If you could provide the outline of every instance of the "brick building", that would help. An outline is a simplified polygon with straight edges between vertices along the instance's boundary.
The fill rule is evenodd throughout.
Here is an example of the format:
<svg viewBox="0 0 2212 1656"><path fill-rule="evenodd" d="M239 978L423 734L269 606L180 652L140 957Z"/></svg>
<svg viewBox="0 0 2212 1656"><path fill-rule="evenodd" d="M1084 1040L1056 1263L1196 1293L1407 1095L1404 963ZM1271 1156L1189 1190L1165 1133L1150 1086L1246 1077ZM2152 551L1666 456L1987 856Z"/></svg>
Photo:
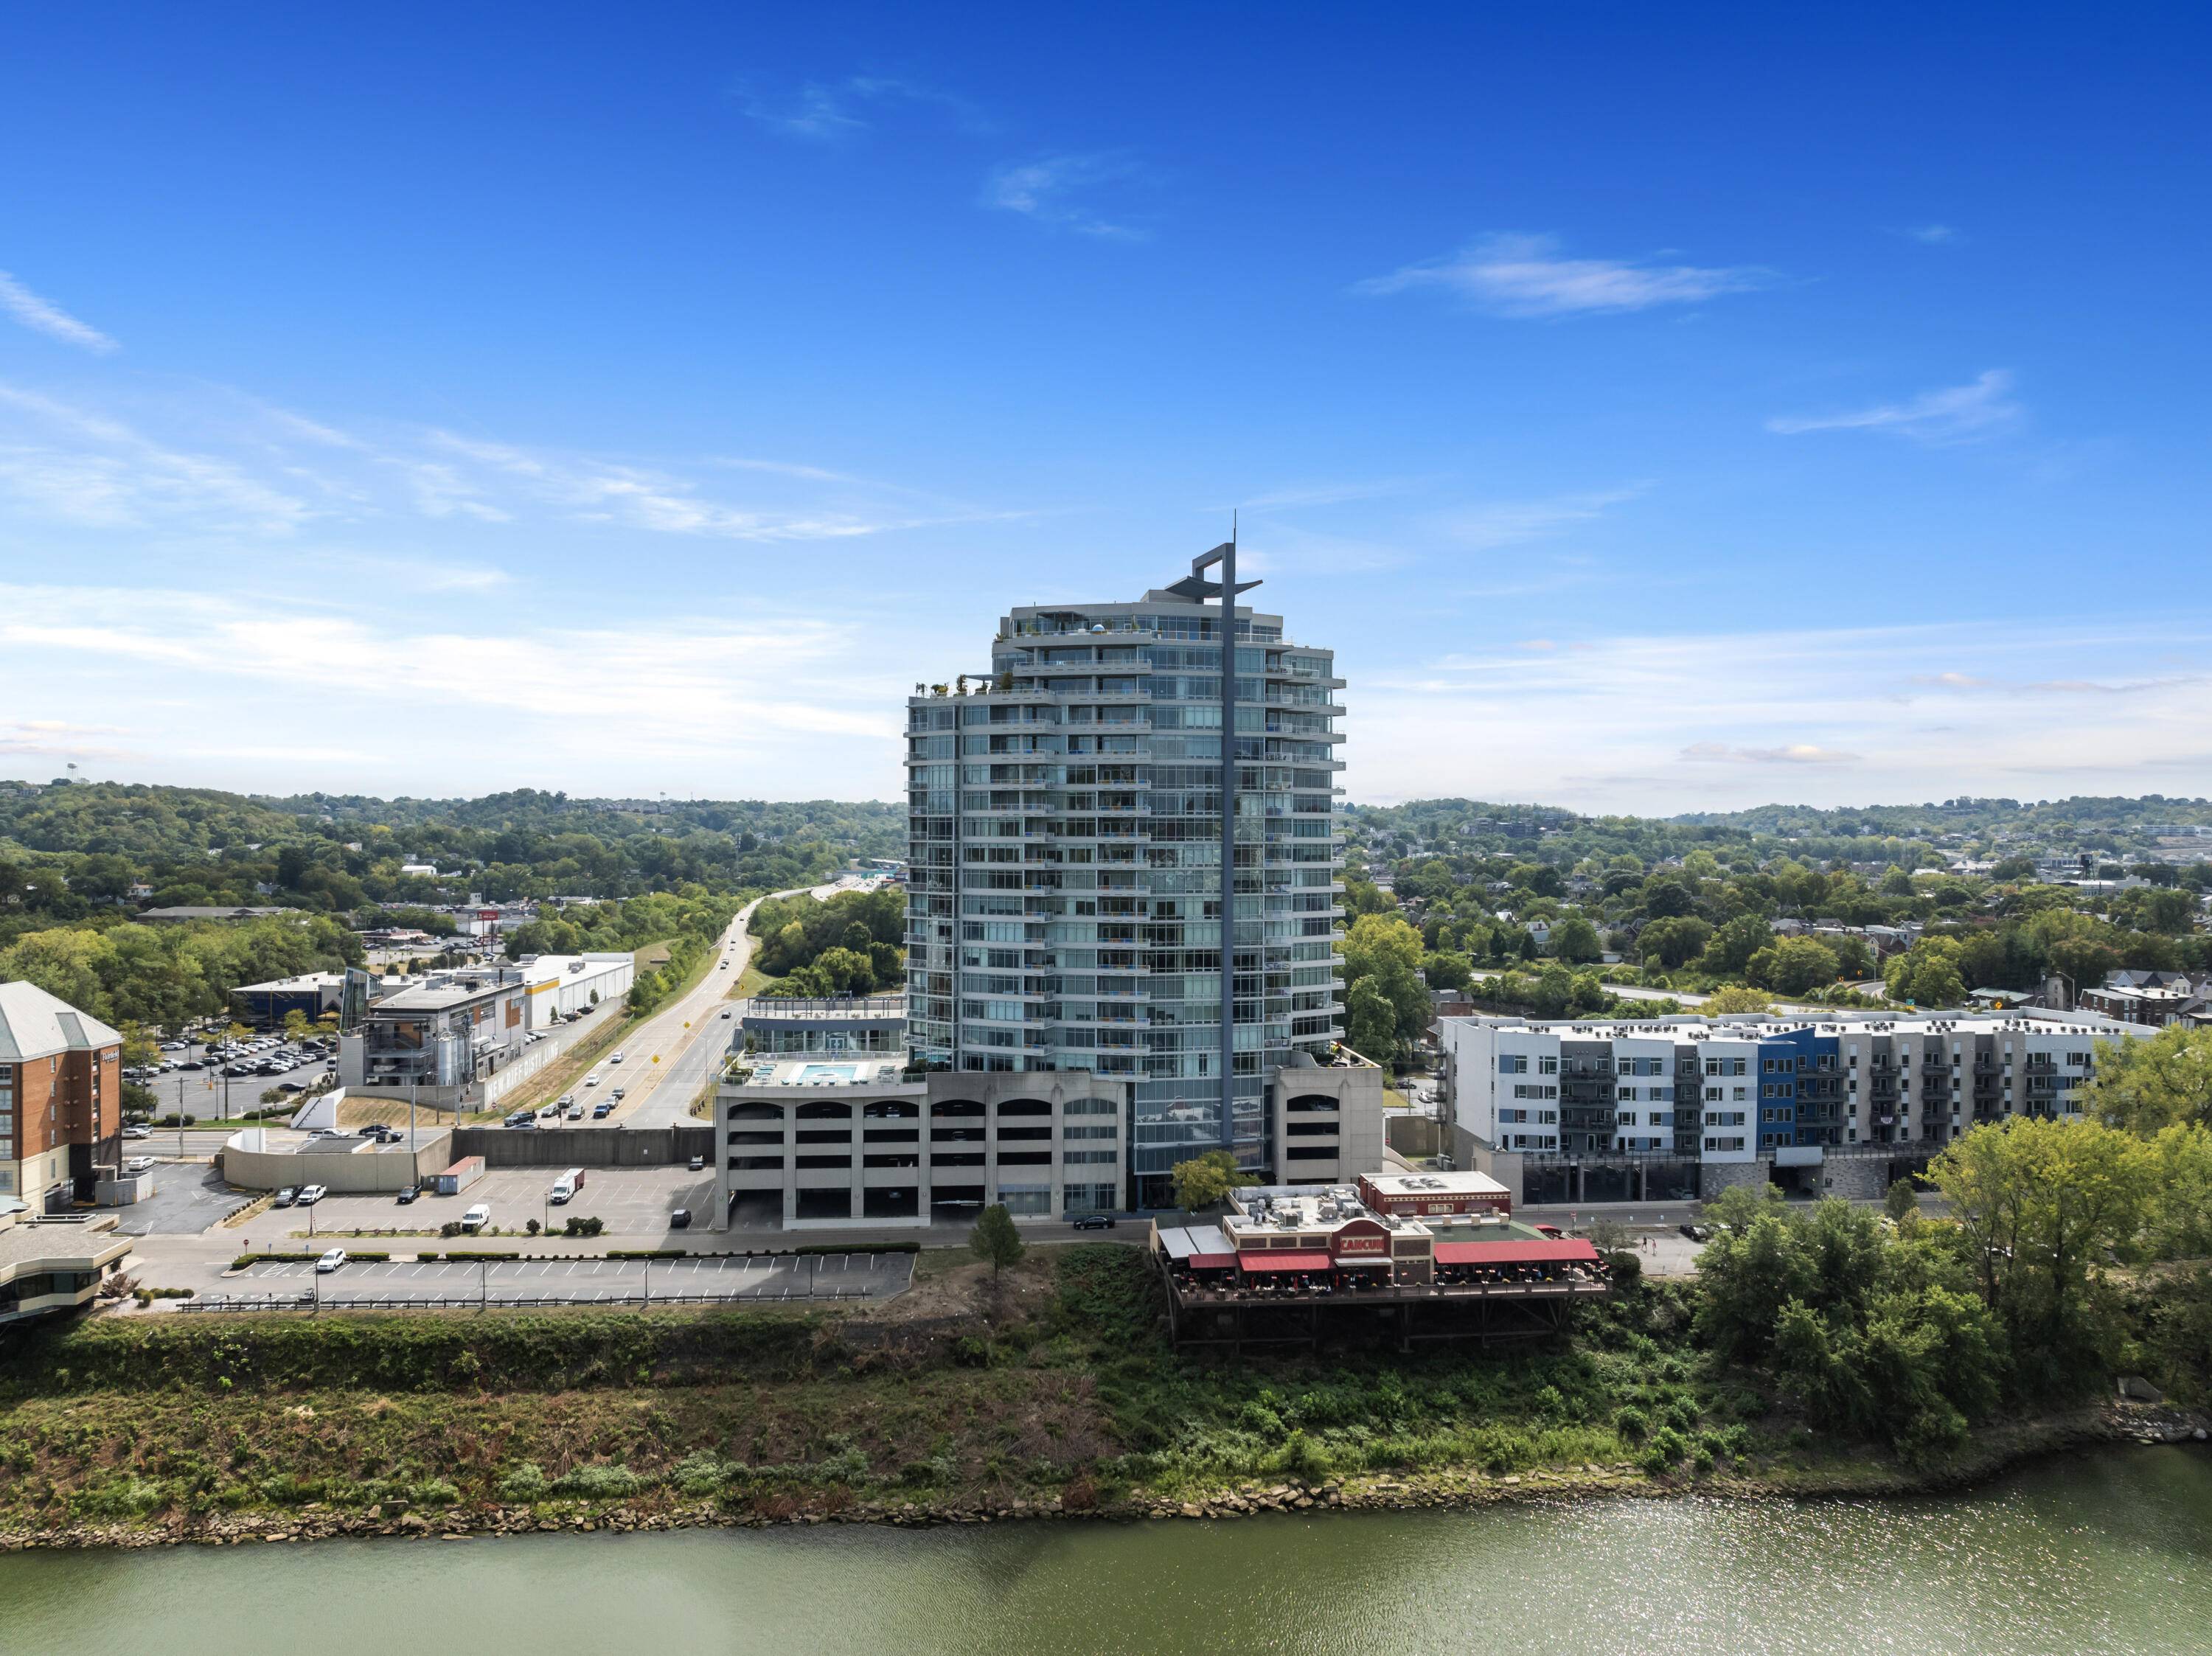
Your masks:
<svg viewBox="0 0 2212 1656"><path fill-rule="evenodd" d="M117 1032L28 982L0 983L0 1196L18 1198L33 1210L65 1208L72 1199L90 1200L101 1168L112 1173L120 1166L122 1037Z"/></svg>

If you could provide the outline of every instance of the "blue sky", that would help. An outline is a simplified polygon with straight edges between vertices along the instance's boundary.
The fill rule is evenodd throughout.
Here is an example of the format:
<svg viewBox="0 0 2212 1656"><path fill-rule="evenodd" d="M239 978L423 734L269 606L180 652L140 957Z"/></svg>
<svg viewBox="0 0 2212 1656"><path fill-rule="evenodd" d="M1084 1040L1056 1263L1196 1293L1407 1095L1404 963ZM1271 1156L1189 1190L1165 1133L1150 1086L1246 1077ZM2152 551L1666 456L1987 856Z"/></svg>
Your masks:
<svg viewBox="0 0 2212 1656"><path fill-rule="evenodd" d="M1239 507L1262 602L1341 658L1354 798L1463 794L1626 810L2211 789L2206 15L2186 8L1471 6L922 9L643 7L18 9L0 78L0 775L86 774L272 790L890 797L897 788L899 700L914 682L983 668L994 619L1012 603L1130 595L1174 577Z"/></svg>

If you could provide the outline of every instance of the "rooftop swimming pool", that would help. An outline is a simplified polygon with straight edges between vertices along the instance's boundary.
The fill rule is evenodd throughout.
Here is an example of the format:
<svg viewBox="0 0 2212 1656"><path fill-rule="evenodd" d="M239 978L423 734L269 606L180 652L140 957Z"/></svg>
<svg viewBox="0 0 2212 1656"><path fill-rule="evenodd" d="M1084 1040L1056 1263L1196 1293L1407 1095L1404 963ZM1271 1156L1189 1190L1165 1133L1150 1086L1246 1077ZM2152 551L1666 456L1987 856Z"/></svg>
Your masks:
<svg viewBox="0 0 2212 1656"><path fill-rule="evenodd" d="M799 1068L793 1079L800 1083L836 1082L848 1083L856 1083L860 1078L860 1065L854 1064L807 1063Z"/></svg>

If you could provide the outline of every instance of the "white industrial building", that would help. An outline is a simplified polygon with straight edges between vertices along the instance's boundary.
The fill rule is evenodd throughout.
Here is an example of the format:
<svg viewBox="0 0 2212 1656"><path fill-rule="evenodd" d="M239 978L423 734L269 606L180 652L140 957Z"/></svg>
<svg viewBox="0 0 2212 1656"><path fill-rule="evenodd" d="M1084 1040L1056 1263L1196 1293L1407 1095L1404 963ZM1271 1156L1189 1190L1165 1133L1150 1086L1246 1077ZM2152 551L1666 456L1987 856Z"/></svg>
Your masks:
<svg viewBox="0 0 2212 1656"><path fill-rule="evenodd" d="M525 980L528 1029L543 1030L558 1020L589 1010L593 1004L618 1000L628 995L635 977L634 956L626 951L565 955L545 955L525 956L515 964Z"/></svg>

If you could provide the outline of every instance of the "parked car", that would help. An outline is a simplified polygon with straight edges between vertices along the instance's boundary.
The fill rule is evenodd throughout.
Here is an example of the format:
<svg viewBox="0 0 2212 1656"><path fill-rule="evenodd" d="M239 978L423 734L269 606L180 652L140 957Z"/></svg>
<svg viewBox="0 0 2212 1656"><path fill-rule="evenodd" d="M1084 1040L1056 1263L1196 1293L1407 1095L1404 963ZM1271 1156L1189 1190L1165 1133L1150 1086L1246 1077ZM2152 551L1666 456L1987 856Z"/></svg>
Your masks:
<svg viewBox="0 0 2212 1656"><path fill-rule="evenodd" d="M151 1128L139 1124L132 1124L125 1126L121 1131L121 1138L131 1140L142 1140L151 1137Z"/></svg>
<svg viewBox="0 0 2212 1656"><path fill-rule="evenodd" d="M124 1169L127 1174L138 1174L150 1170L156 1165L155 1157L148 1156L139 1156L127 1158L123 1164Z"/></svg>
<svg viewBox="0 0 2212 1656"><path fill-rule="evenodd" d="M696 1155L690 1157L687 1166L689 1171L695 1173L703 1171L705 1164L704 1156Z"/></svg>
<svg viewBox="0 0 2212 1656"><path fill-rule="evenodd" d="M474 1204L465 1211L459 1222L465 1229L471 1233L478 1231L490 1221L491 1210L487 1204Z"/></svg>
<svg viewBox="0 0 2212 1656"><path fill-rule="evenodd" d="M670 1229L685 1229L689 1228L691 1221L691 1214L690 1210L685 1208L678 1208L672 1210L670 1216Z"/></svg>
<svg viewBox="0 0 2212 1656"><path fill-rule="evenodd" d="M276 1090L288 1094L297 1094L306 1090L304 1084L295 1082L286 1081L278 1083Z"/></svg>
<svg viewBox="0 0 2212 1656"><path fill-rule="evenodd" d="M323 1253L318 1260L315 1268L318 1274L327 1274L334 1272L346 1264L348 1258L347 1251L342 1247L332 1247Z"/></svg>
<svg viewBox="0 0 2212 1656"><path fill-rule="evenodd" d="M422 1192L420 1184L410 1184L400 1189L397 1195L397 1203L402 1205L411 1204L420 1198Z"/></svg>
<svg viewBox="0 0 2212 1656"><path fill-rule="evenodd" d="M284 1187L278 1190L272 1199L272 1207L279 1209L293 1207L298 1202L299 1193L295 1187Z"/></svg>
<svg viewBox="0 0 2212 1656"><path fill-rule="evenodd" d="M1116 1221L1113 1216L1104 1215L1091 1214L1078 1216L1071 1222L1073 1228L1080 1230L1102 1230L1115 1228Z"/></svg>
<svg viewBox="0 0 2212 1656"><path fill-rule="evenodd" d="M1710 1240L1712 1233L1709 1227L1693 1222L1684 1222L1679 1228L1680 1234L1691 1240L1702 1243Z"/></svg>
<svg viewBox="0 0 2212 1656"><path fill-rule="evenodd" d="M296 1198L298 1205L313 1206L328 1194L327 1188L319 1184L309 1184L300 1187Z"/></svg>

